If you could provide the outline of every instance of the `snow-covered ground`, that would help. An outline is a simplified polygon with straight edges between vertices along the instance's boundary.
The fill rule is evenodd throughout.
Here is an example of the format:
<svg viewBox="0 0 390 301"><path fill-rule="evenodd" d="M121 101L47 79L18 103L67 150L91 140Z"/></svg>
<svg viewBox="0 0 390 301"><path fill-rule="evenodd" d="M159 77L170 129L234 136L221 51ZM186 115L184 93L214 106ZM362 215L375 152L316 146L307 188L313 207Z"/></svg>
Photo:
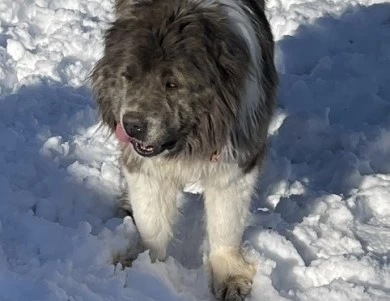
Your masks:
<svg viewBox="0 0 390 301"><path fill-rule="evenodd" d="M121 269L112 265L112 259L137 242L138 236L130 220L115 217L114 200L121 191L115 140L97 125L95 107L85 80L93 64L100 57L102 33L112 15L110 0L0 0L0 300L79 301L133 300L138 301L211 300L204 268L201 263L201 203L195 195L189 195L191 202L183 204L183 211L192 212L179 228L184 229L170 248L171 256L167 262L151 264L146 252L140 255L131 268ZM255 279L251 300L338 300L390 300L390 1L358 0L268 0L269 16L277 42L277 64L281 79L278 108L270 132L270 150L264 174L259 184L259 195L253 206L253 221L245 236L259 259L259 269Z"/></svg>

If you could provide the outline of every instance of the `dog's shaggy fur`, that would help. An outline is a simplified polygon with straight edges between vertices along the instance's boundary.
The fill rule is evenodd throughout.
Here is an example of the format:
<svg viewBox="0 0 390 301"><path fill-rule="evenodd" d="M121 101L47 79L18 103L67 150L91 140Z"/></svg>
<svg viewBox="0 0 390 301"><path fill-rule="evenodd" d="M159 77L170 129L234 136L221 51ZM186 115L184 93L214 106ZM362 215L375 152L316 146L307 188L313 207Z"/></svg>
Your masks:
<svg viewBox="0 0 390 301"><path fill-rule="evenodd" d="M152 260L165 260L166 248L171 237L177 211L175 202L178 191L189 183L200 182L204 188L204 195L208 238L210 249L208 258L211 275L211 289L215 296L227 300L243 300L250 290L255 268L243 258L240 245L256 181L265 152L267 132L275 101L277 78L273 60L274 45L271 31L264 13L264 0L116 0L116 19L106 34L104 55L94 68L92 82L103 121L110 127L113 132L120 130L128 135L129 143L121 142L123 170L128 186L129 197L135 220L145 246L149 248ZM138 122L134 128L134 119Z"/></svg>

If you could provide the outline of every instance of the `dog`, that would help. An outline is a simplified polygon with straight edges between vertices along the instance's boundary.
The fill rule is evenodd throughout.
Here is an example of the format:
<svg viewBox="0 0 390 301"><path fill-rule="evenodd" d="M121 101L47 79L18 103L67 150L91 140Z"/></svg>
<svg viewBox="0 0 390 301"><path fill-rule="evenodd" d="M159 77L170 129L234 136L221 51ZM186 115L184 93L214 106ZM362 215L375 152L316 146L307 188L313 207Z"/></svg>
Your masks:
<svg viewBox="0 0 390 301"><path fill-rule="evenodd" d="M119 140L124 178L128 187L128 201L145 248L149 249L151 261L167 259L166 248L171 238L177 214L176 199L177 193L187 184L200 183L203 187L208 245L207 266L210 272L210 288L215 297L224 300L243 300L250 292L256 268L243 254L241 242L249 214L249 208L266 151L268 127L275 107L278 78L274 63L274 45L273 36L264 11L265 2L260 0L115 0L115 19L106 33L104 40L105 47L103 56L95 65L91 75L92 87L103 123L107 125Z"/></svg>

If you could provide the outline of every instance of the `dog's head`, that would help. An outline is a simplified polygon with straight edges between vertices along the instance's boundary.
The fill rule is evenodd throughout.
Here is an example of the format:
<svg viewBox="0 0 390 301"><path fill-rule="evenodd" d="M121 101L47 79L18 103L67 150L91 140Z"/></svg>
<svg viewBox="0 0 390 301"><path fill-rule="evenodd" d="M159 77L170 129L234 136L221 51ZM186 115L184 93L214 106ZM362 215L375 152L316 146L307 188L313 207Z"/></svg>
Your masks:
<svg viewBox="0 0 390 301"><path fill-rule="evenodd" d="M113 131L118 130L122 136L127 136L140 156L153 156L163 153L169 156L181 154L206 156L223 147L228 141L234 122L238 117L241 99L241 93L244 88L250 62L250 52L245 43L231 28L231 23L220 5L214 4L206 5L196 1L144 1L132 2L128 15L119 14L116 20L106 34L104 55L95 67L92 76L93 86L103 120Z"/></svg>

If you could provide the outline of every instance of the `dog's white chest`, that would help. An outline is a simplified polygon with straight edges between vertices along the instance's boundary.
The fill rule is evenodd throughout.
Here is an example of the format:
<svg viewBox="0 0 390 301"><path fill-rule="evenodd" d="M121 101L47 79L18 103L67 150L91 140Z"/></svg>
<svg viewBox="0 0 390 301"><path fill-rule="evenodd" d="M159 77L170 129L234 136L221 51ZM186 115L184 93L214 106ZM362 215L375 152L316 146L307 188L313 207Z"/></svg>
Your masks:
<svg viewBox="0 0 390 301"><path fill-rule="evenodd" d="M199 194L203 193L204 189L203 184L202 186L201 181L194 181L196 182L189 183L185 185L183 191L187 193L195 194Z"/></svg>

